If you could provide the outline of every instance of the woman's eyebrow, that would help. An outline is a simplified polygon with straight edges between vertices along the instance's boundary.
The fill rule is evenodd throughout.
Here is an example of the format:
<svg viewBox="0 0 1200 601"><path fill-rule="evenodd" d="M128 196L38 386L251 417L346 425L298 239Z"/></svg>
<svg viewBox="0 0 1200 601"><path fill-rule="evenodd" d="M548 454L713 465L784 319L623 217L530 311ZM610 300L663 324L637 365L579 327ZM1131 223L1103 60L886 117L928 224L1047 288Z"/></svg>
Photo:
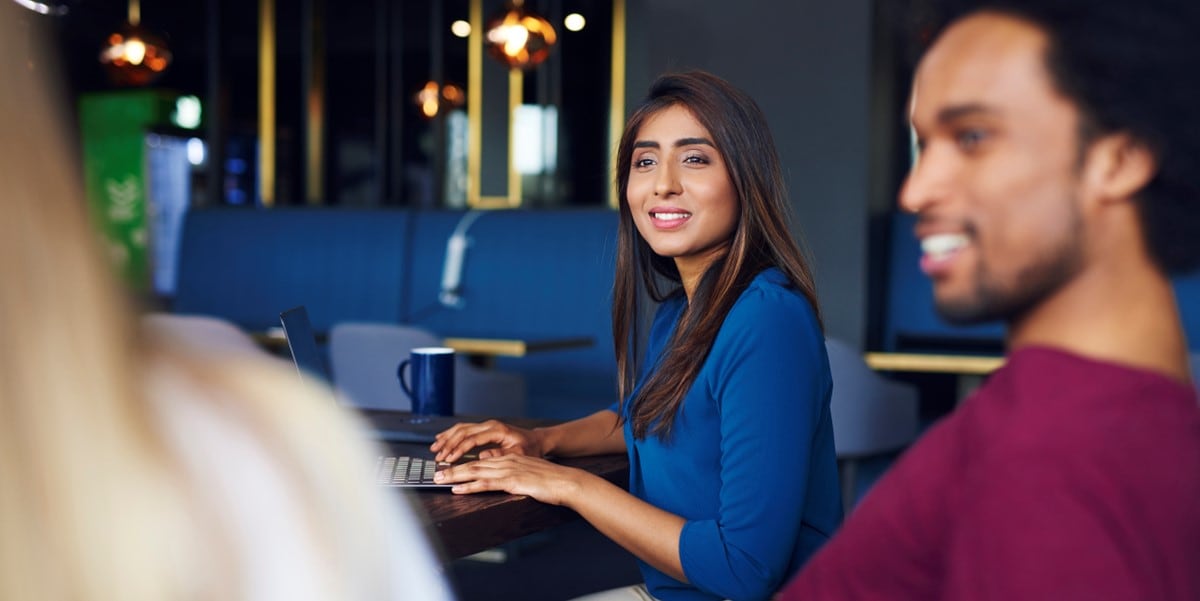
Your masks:
<svg viewBox="0 0 1200 601"><path fill-rule="evenodd" d="M681 138L674 143L674 147L678 147L692 145L706 145L715 147L714 143L706 138L700 137L689 137L687 138Z"/></svg>
<svg viewBox="0 0 1200 601"><path fill-rule="evenodd" d="M707 138L699 137L689 137L676 140L673 146L678 147L692 145L706 145L715 147L715 144ZM642 140L634 142L633 148L659 148L660 146L658 142L650 140Z"/></svg>

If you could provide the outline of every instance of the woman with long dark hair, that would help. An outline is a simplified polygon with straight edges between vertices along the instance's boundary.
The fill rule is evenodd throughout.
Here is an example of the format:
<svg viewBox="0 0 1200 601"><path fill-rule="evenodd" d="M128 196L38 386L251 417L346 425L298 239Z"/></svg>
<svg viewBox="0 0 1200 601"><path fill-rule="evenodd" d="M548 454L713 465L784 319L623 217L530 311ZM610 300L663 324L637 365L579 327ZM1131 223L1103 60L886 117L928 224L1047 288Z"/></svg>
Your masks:
<svg viewBox="0 0 1200 601"><path fill-rule="evenodd" d="M457 493L502 490L569 507L638 558L646 582L644 588L616 594L650 594L659 599L762 599L778 588L832 532L842 519L829 408L831 382L811 269L788 227L788 203L777 155L763 114L751 98L717 77L700 71L661 76L628 122L618 150L619 238L613 309L613 330L622 399L608 410L553 427L527 430L496 422L460 424L442 433L432 447L439 459L453 461L478 445L495 444L475 461L442 472ZM630 488L628 492L584 471L560 466L541 457L627 452L630 459ZM647 296L659 305L647 337L638 331L639 299Z"/></svg>

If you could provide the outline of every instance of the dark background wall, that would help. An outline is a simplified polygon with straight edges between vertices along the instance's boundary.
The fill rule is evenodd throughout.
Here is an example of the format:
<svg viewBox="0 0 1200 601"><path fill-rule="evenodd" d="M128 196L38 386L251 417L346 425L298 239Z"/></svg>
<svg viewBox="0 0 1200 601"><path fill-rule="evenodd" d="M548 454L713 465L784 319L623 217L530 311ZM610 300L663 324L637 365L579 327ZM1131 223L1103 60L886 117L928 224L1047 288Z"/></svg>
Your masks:
<svg viewBox="0 0 1200 601"><path fill-rule="evenodd" d="M870 116L872 36L871 1L863 0L778 2L767 0L745 0L733 3L715 0L631 0L628 5L627 79L628 105L633 107L657 73L697 67L721 76L753 96L767 115L781 157L794 208L796 231L806 242L815 260L821 306L828 334L856 344L865 344L868 309L868 207L890 202L870 199Z"/></svg>

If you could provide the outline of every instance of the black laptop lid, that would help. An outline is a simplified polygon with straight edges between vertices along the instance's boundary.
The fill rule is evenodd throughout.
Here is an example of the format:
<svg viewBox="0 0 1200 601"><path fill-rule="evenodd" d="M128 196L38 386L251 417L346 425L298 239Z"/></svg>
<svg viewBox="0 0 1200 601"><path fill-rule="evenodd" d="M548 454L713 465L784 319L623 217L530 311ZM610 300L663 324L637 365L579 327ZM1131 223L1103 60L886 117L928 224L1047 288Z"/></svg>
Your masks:
<svg viewBox="0 0 1200 601"><path fill-rule="evenodd" d="M325 365L316 341L316 337L304 305L280 312L280 318L286 340L296 366L302 378L318 382L324 385L329 385L331 381L328 370Z"/></svg>

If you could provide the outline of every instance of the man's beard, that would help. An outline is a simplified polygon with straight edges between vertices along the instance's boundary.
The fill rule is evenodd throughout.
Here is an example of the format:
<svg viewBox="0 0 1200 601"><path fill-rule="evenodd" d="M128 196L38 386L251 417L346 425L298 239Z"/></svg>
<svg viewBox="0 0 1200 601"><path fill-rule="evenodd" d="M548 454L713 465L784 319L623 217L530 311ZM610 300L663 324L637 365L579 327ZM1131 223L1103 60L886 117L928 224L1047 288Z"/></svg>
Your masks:
<svg viewBox="0 0 1200 601"><path fill-rule="evenodd" d="M969 297L935 302L937 311L942 318L955 325L967 325L995 321L1004 321L1010 323L1022 317L1076 276L1083 267L1082 223L1078 211L1072 211L1067 234L1061 237L1051 251L1038 260L1022 268L1013 284L1006 286L993 278L986 262L980 261L976 272L974 292Z"/></svg>

